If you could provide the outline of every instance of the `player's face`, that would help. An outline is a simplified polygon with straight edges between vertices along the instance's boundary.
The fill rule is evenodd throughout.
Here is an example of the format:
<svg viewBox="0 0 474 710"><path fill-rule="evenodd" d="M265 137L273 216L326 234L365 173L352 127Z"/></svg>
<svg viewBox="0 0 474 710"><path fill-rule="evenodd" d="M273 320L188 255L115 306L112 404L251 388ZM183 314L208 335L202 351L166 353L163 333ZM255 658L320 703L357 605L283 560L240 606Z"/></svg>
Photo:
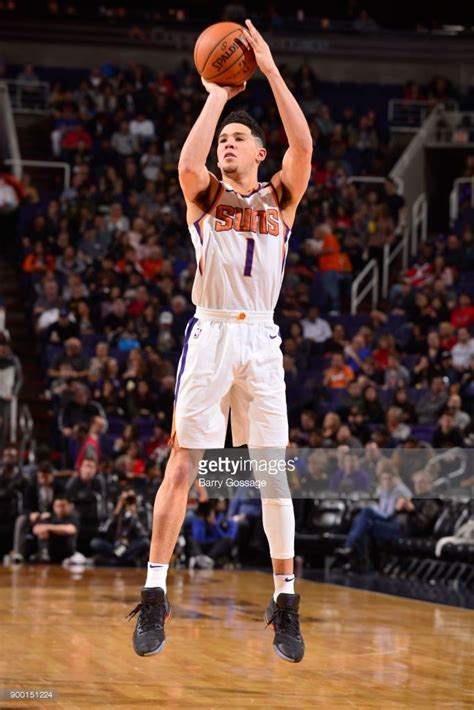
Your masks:
<svg viewBox="0 0 474 710"><path fill-rule="evenodd" d="M238 123L233 123L225 126L218 138L217 153L218 165L224 175L232 175L238 173L243 173L255 169L266 156L266 152L261 143L251 132L249 127Z"/></svg>

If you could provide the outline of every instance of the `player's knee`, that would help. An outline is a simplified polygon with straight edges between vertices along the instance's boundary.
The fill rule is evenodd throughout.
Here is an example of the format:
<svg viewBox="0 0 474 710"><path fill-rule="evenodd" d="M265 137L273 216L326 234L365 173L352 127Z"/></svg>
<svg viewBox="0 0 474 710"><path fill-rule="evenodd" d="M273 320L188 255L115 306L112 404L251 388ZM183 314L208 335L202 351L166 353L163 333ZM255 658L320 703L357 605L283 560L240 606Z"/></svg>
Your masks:
<svg viewBox="0 0 474 710"><path fill-rule="evenodd" d="M195 475L194 471L195 465L188 450L178 448L173 450L165 472L164 483L169 487L176 490L181 489L187 490L194 479Z"/></svg>

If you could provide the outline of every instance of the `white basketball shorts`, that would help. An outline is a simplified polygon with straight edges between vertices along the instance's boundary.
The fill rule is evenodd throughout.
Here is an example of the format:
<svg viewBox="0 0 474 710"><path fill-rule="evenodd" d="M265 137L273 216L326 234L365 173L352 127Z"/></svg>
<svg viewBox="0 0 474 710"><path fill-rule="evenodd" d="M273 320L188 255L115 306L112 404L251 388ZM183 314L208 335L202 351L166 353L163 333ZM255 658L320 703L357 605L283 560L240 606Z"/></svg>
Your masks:
<svg viewBox="0 0 474 710"><path fill-rule="evenodd" d="M233 446L246 445L253 447L287 447L289 436L283 362L279 329L273 322L272 314L264 313L211 310L198 307L195 315L187 324L182 354L178 365L175 394L172 441L177 437L180 446L193 449L224 448L230 408Z"/></svg>

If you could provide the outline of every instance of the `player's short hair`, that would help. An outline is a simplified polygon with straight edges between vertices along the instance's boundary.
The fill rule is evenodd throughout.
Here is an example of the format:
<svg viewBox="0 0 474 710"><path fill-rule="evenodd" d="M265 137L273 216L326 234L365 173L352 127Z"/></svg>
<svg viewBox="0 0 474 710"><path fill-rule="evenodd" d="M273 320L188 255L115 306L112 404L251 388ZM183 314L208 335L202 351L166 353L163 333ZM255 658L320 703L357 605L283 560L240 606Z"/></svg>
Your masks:
<svg viewBox="0 0 474 710"><path fill-rule="evenodd" d="M220 124L217 131L217 137L219 137L225 126L232 123L239 123L247 126L250 130L252 135L258 139L265 148L265 135L263 130L261 127L253 117L245 111L234 111L227 115Z"/></svg>

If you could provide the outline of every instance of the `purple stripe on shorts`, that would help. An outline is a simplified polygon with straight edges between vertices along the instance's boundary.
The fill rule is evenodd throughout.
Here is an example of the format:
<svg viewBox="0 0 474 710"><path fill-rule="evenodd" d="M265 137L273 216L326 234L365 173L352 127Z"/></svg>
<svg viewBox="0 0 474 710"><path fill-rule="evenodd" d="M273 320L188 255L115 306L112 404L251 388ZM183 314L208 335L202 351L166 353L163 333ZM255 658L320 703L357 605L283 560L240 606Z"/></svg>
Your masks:
<svg viewBox="0 0 474 710"><path fill-rule="evenodd" d="M186 360L188 348L189 339L193 330L194 326L198 319L196 317L192 317L188 323L185 332L184 342L183 349L180 361L180 366L176 384L174 400L176 404L178 395L181 377L184 371Z"/></svg>

